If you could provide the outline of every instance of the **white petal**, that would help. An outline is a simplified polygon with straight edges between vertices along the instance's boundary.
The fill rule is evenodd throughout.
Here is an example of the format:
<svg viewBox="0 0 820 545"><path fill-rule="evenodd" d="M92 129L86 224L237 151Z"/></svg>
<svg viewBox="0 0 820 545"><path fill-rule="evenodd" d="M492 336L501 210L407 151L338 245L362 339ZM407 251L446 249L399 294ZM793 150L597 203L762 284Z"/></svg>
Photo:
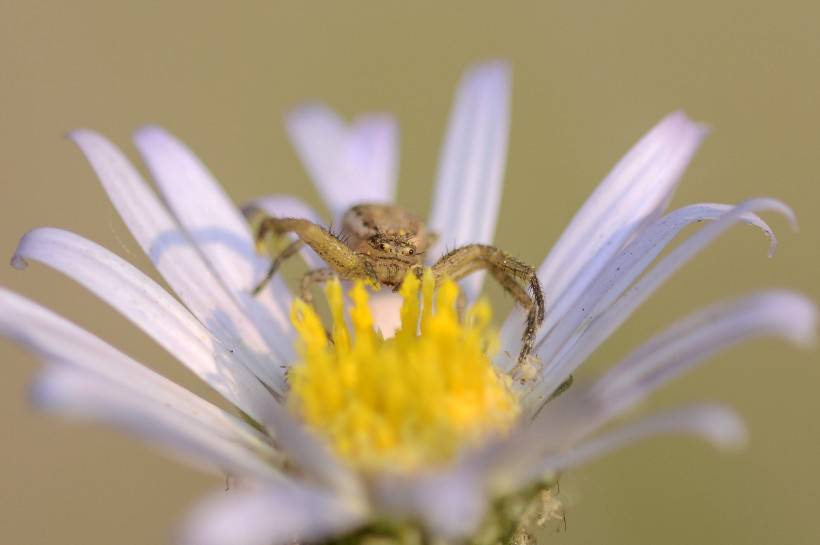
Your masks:
<svg viewBox="0 0 820 545"><path fill-rule="evenodd" d="M618 163L596 189L573 219L538 270L547 303L546 316L542 329L547 332L559 321L601 270L634 234L663 211L669 202L683 172L706 134L704 127L689 120L683 112L676 112L666 117L639 141ZM504 324L502 334L504 339L520 339L525 315L516 308Z"/></svg>
<svg viewBox="0 0 820 545"><path fill-rule="evenodd" d="M265 451L251 450L248 445L223 435L204 421L120 382L109 380L104 376L66 364L64 359L58 359L36 378L33 389L33 401L42 408L66 416L102 422L135 434L186 462L214 472L247 475L266 480L280 480L283 476L262 456L273 451L269 448Z"/></svg>
<svg viewBox="0 0 820 545"><path fill-rule="evenodd" d="M135 143L149 168L165 201L214 272L257 325L267 344L275 348L278 353L292 359L293 331L289 318L290 293L280 276L276 277L257 297L250 294L265 265L265 260L256 255L254 242L245 219L201 161L179 140L158 127L146 127L135 134Z"/></svg>
<svg viewBox="0 0 820 545"><path fill-rule="evenodd" d="M550 394L559 385L607 338L667 279L685 263L729 228L740 221L750 213L763 210L777 211L794 223L793 213L785 204L772 199L753 199L737 206L690 237L662 259L617 300L599 315L586 319L569 340L564 344L560 353L548 363L543 375L525 402L532 409L537 409Z"/></svg>
<svg viewBox="0 0 820 545"><path fill-rule="evenodd" d="M81 284L120 312L198 376L235 405L257 419L265 412L267 405L276 404L269 393L243 363L243 351L235 344L226 344L218 340L166 291L130 264L98 245L70 232L52 228L42 228L31 231L22 238L13 262L18 267L25 266L26 260L38 261L65 274Z"/></svg>
<svg viewBox="0 0 820 545"><path fill-rule="evenodd" d="M329 108L320 104L308 104L290 113L286 120L287 129L298 154L331 212L335 222L353 205L364 202L392 202L395 198L395 192L398 156L398 131L394 118L385 114L368 114L357 119L349 127Z"/></svg>
<svg viewBox="0 0 820 545"><path fill-rule="evenodd" d="M690 434L701 438L720 448L737 448L745 442L746 431L742 421L733 411L719 406L702 405L689 407L654 415L632 424L624 426L611 432L602 434L576 446L563 453L551 454L530 470L519 482L520 487L536 480L543 475L575 467L639 440L661 435Z"/></svg>
<svg viewBox="0 0 820 545"><path fill-rule="evenodd" d="M315 211L305 202L295 197L288 195L270 195L250 201L243 207L243 211L249 216L258 210L275 217L287 217L304 218L320 225L326 224ZM310 247L306 246L299 252L311 270L328 266ZM291 240L295 239L296 235L292 235Z"/></svg>
<svg viewBox="0 0 820 545"><path fill-rule="evenodd" d="M541 331L539 336L543 336L543 340L537 343L539 356L545 361L551 361L563 345L584 320L593 318L601 313L613 303L652 262L669 243L687 226L701 221L717 219L734 207L730 205L703 203L684 207L673 211L646 228L611 260L596 279L550 332ZM770 240L769 256L772 256L777 246L777 241L771 229L764 221L754 214L749 213L740 217L740 221L759 227Z"/></svg>
<svg viewBox="0 0 820 545"><path fill-rule="evenodd" d="M457 91L440 160L429 225L441 237L430 255L438 255L449 249L472 243L492 243L499 210L508 143L510 116L510 68L506 63L497 61L474 66L463 76ZM469 299L475 298L481 289L484 274L474 274L461 283Z"/></svg>
<svg viewBox="0 0 820 545"><path fill-rule="evenodd" d="M184 545L281 545L310 542L336 536L352 530L364 520L364 510L318 489L295 485L283 485L279 487L266 487L259 491L232 491L215 494L204 501L189 515L182 528L179 541Z"/></svg>
<svg viewBox="0 0 820 545"><path fill-rule="evenodd" d="M815 339L817 312L813 304L803 296L789 291L768 291L714 305L694 314L675 324L640 347L603 377L593 389L593 393L611 407L610 412L620 412L640 401L661 386L705 359L730 346L753 337L764 336L779 336L801 345L809 344Z"/></svg>
<svg viewBox="0 0 820 545"><path fill-rule="evenodd" d="M278 363L267 357L270 349L257 329L214 275L192 244L186 233L181 229L123 154L102 136L90 131L76 131L70 135L85 154L98 175L111 200L134 237L149 257L163 277L193 314L225 344L247 345L253 354L248 354L254 373L276 391L284 391L283 371L278 364L289 360L290 354L281 354Z"/></svg>

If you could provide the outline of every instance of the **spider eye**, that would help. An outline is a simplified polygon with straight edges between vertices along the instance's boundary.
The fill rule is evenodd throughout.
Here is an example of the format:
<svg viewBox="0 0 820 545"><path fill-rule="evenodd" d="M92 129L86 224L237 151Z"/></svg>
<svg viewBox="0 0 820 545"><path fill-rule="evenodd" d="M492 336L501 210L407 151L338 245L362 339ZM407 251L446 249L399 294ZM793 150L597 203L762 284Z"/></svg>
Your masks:
<svg viewBox="0 0 820 545"><path fill-rule="evenodd" d="M414 255L415 253L415 249L411 247L407 247L409 248L406 248L405 253L408 255Z"/></svg>

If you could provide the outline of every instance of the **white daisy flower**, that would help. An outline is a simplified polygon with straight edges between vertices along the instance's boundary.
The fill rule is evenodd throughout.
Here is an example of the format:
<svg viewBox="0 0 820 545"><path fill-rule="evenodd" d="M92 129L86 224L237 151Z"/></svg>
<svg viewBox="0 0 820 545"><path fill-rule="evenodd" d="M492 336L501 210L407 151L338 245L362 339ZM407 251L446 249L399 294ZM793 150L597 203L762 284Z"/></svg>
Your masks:
<svg viewBox="0 0 820 545"><path fill-rule="evenodd" d="M813 340L815 307L800 294L778 289L719 303L676 323L642 345L600 378L562 390L578 367L674 272L732 225L745 222L762 230L773 253L777 239L757 212L777 212L794 224L793 212L780 201L762 197L734 205L701 203L665 212L683 172L707 131L681 113L672 113L644 136L611 171L576 215L537 271L547 300L546 319L538 331L533 354L511 380L523 328L524 311L514 309L497 335L489 325L489 304L478 299L484 275L472 275L459 284L472 305L463 321L454 309L458 288L447 281L434 293L429 274L421 283L409 275L399 294L369 295L359 282L352 287L347 305L338 281L328 286L333 344L315 312L293 296L279 275L256 297L251 292L270 262L255 253L254 236L247 222L199 160L180 142L158 127L139 130L134 139L161 195L160 199L118 149L95 131L79 130L70 135L89 160L117 210L176 297L121 258L81 236L55 228L38 228L23 236L12 263L20 269L34 260L64 273L111 305L243 413L237 418L152 371L90 333L20 295L0 289L0 331L36 353L47 364L35 383L35 404L56 413L100 421L134 433L197 467L238 478L238 485L203 501L182 525L178 540L191 545L262 545L384 537L400 541L419 537L492 543L525 539L527 527L554 515L550 487L558 473L638 439L661 434L693 434L721 447L739 444L745 433L740 419L726 407L702 405L678 409L602 432L601 427L627 412L664 384L730 345L755 336L778 336L801 345ZM499 210L509 125L509 68L495 61L470 69L459 85L440 162L429 227L441 236L431 256L467 243L491 243ZM308 105L289 115L287 127L298 151L335 221L354 203L394 201L398 158L398 131L391 116L364 116L348 126L323 105ZM303 217L327 225L308 206L293 197L270 196L250 204L277 216ZM659 258L681 229L705 220L710 222ZM321 265L309 250L302 252L309 264Z"/></svg>

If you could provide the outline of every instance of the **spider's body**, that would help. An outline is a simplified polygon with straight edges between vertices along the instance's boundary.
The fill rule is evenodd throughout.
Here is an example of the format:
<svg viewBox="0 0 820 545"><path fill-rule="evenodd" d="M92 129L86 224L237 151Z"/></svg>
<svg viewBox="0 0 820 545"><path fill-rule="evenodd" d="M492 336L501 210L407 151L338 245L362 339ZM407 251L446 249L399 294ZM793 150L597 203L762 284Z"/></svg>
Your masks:
<svg viewBox="0 0 820 545"><path fill-rule="evenodd" d="M423 254L436 239L427 230L425 225L416 215L398 206L386 204L360 204L349 209L342 218L341 237L350 249L367 261L381 284L393 287L398 287L409 270L420 271L423 266Z"/></svg>
<svg viewBox="0 0 820 545"><path fill-rule="evenodd" d="M293 233L299 237L274 259L266 277L257 288L258 292L278 269L283 260L295 254L306 243L327 263L328 267L310 271L303 278L301 288L303 299L309 303L312 299L310 289L313 284L324 282L333 276L348 280L362 279L397 289L409 271L421 278L424 269L423 255L433 244L438 236L428 231L423 221L412 213L398 206L387 204L360 204L350 208L343 216L341 233L338 237L329 230L306 219L266 217L260 223L256 234L257 242L261 243L269 232L278 235ZM469 244L450 251L432 265L432 272L438 282L445 277L458 280L478 270L487 270L528 313L519 361L523 361L532 350L536 331L544 316L544 301L540 285L533 268L493 246L480 244Z"/></svg>

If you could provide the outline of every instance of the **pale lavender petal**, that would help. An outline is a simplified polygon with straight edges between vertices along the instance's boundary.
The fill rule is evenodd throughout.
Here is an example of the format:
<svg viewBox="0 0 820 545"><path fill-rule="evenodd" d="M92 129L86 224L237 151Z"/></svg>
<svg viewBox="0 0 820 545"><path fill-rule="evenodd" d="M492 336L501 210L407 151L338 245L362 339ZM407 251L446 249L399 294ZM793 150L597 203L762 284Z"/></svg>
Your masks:
<svg viewBox="0 0 820 545"><path fill-rule="evenodd" d="M520 490L522 474L527 475L530 468L534 467L549 453L563 450L577 443L597 429L606 413L606 406L589 393L589 385L576 383L570 390L543 407L536 419L531 421L526 417L521 419L518 426L505 436L489 442L481 448L467 453L463 463L486 480L488 488L498 495L512 494Z"/></svg>
<svg viewBox="0 0 820 545"><path fill-rule="evenodd" d="M342 192L337 166L341 161L340 157L347 134L347 128L343 120L331 109L323 104L314 103L301 106L288 114L285 121L288 134L297 153L320 194L334 217L343 213L346 200Z"/></svg>
<svg viewBox="0 0 820 545"><path fill-rule="evenodd" d="M732 205L703 203L687 206L673 211L646 228L611 260L596 279L551 331L546 332L542 329L539 333L538 352L543 361L551 361L562 346L582 323L600 314L613 303L652 262L669 243L688 225L708 220L715 220L733 208ZM771 228L755 214L750 213L739 217L739 221L758 227L770 240L769 256L773 255L777 245L777 240Z"/></svg>
<svg viewBox="0 0 820 545"><path fill-rule="evenodd" d="M707 132L702 125L692 122L683 112L676 112L666 117L639 141L618 163L589 198L573 219L538 270L547 303L546 318L542 327L545 332L551 330L617 252L650 221L658 217L666 207L683 173ZM516 308L505 323L501 333L506 341L520 339L525 315Z"/></svg>
<svg viewBox="0 0 820 545"><path fill-rule="evenodd" d="M292 416L288 411L277 405L273 405L260 417L259 422L267 429L273 431L279 448L284 452L294 467L303 470L305 474L316 478L317 482L339 493L353 497L362 496L362 483L358 475L331 452L329 448Z"/></svg>
<svg viewBox="0 0 820 545"><path fill-rule="evenodd" d="M660 261L602 313L584 321L563 346L560 353L547 364L542 375L531 392L527 395L524 402L530 410L537 410L554 390L607 338L667 279L684 264L726 230L740 221L750 213L765 210L777 211L794 223L794 212L781 202L771 199L754 199L737 206L687 239Z"/></svg>
<svg viewBox="0 0 820 545"><path fill-rule="evenodd" d="M244 352L237 344L226 344L216 338L164 289L127 262L98 245L70 232L52 228L39 228L25 235L17 248L13 262L18 267L24 267L27 260L38 261L65 274L81 284L124 315L199 377L236 406L256 418L265 412L267 406L276 402L246 365Z"/></svg>
<svg viewBox="0 0 820 545"><path fill-rule="evenodd" d="M605 375L593 388L593 394L609 406L609 413L619 413L639 402L658 388L692 367L722 350L752 337L769 336L782 337L799 345L806 345L813 342L816 334L817 310L811 302L801 295L787 291L768 291L714 305L692 315L673 325L640 347Z"/></svg>
<svg viewBox="0 0 820 545"><path fill-rule="evenodd" d="M112 381L98 374L77 368L58 358L38 376L33 384L32 395L34 403L41 408L61 416L101 422L132 433L189 464L219 474L229 473L250 476L256 479L275 481L283 479L282 474L263 457L263 452L249 449L247 445L223 436L200 419L180 411L121 383Z"/></svg>
<svg viewBox="0 0 820 545"><path fill-rule="evenodd" d="M366 202L394 202L398 159L398 129L393 117L385 114L368 114L357 119L348 127L331 108L321 104L307 104L288 114L286 121L288 132L298 154L313 180L336 222L351 205Z"/></svg>
<svg viewBox="0 0 820 545"><path fill-rule="evenodd" d="M274 453L264 436L250 426L187 390L140 364L97 337L41 306L17 294L0 288L0 334L7 336L46 361L66 361L81 371L94 374L128 389L133 389L143 396L194 419L227 439L243 443L272 459Z"/></svg>
<svg viewBox="0 0 820 545"><path fill-rule="evenodd" d="M352 186L354 195L349 195L347 208L358 202L395 202L398 170L399 133L397 124L392 115L380 113L381 114L366 114L355 119L350 129L344 152L343 169L351 183L358 182Z"/></svg>
<svg viewBox="0 0 820 545"><path fill-rule="evenodd" d="M745 437L743 423L726 410L707 406L690 408L651 418L644 422L592 438L586 439L613 417L614 413L605 401L593 396L590 385L581 385L546 406L536 421L515 431L510 437L487 448L470 462L480 467L490 489L497 494L509 494L559 471L584 462L596 456L640 438L661 433L694 433L721 447L738 445Z"/></svg>
<svg viewBox="0 0 820 545"><path fill-rule="evenodd" d="M401 295L397 293L393 293L387 290L383 290L380 292L372 294L368 302L373 318L374 327L381 333L384 338L392 338L401 325L401 308L403 303L403 299Z"/></svg>
<svg viewBox="0 0 820 545"><path fill-rule="evenodd" d="M313 209L305 202L295 197L288 195L269 195L251 201L243 207L243 211L250 217L256 210L275 217L287 217L304 218L320 225L326 224ZM310 247L306 246L299 252L311 270L328 266ZM291 235L291 240L295 239L297 235Z"/></svg>
<svg viewBox="0 0 820 545"><path fill-rule="evenodd" d="M431 534L446 541L463 539L474 532L484 517L488 506L488 499L484 488L485 480L482 474L475 471L477 465L459 464L456 467L423 475L415 475L411 477L383 475L374 481L372 488L375 503L382 512L397 519L419 519Z"/></svg>
<svg viewBox="0 0 820 545"><path fill-rule="evenodd" d="M231 491L215 494L203 501L188 517L180 531L179 542L184 545L282 545L311 542L338 535L353 529L364 521L366 510L324 490L293 484L276 486L271 486L255 491Z"/></svg>
<svg viewBox="0 0 820 545"><path fill-rule="evenodd" d="M234 289L247 291L252 288L257 269L257 257L254 250L254 242L244 219L206 167L185 144L159 127L145 127L134 134L134 141L167 204L202 252L208 262L226 284Z"/></svg>
<svg viewBox="0 0 820 545"><path fill-rule="evenodd" d="M510 118L510 68L505 62L496 61L475 66L466 72L458 87L439 164L434 197L429 222L430 228L439 234L439 240L430 255L436 256L449 249L472 243L492 243L499 210L507 152ZM469 299L474 299L481 290L484 274L474 274L460 283Z"/></svg>
<svg viewBox="0 0 820 545"><path fill-rule="evenodd" d="M746 440L746 430L741 418L729 409L720 406L702 405L678 409L650 416L635 423L621 427L611 432L601 434L569 449L565 452L551 454L534 466L529 468L519 477L518 486L524 486L539 479L545 474L554 473L580 465L639 440L661 435L673 435L690 434L705 440L721 449L740 447Z"/></svg>
<svg viewBox="0 0 820 545"><path fill-rule="evenodd" d="M111 200L134 237L152 261L160 273L194 315L226 345L247 346L252 370L273 389L280 392L285 390L283 371L279 365L289 360L290 354L279 354L279 360L272 357L270 349L256 327L212 272L190 240L121 151L100 135L90 131L74 131L71 136L85 154L98 175Z"/></svg>
<svg viewBox="0 0 820 545"><path fill-rule="evenodd" d="M573 427L573 441L582 438L612 419L624 413L673 378L721 350L748 339L763 336L779 336L799 345L813 343L816 328L817 312L813 304L801 295L786 291L772 291L760 293L709 307L682 320L640 347L595 384L579 386L550 403L537 415L531 426L535 436L554 427L557 421L569 420L569 414L586 413ZM527 450L553 449L563 444L550 437L550 443L545 443L546 439L536 439L537 445L529 444Z"/></svg>
<svg viewBox="0 0 820 545"><path fill-rule="evenodd" d="M255 297L251 292L265 267L265 260L256 255L254 240L243 216L201 161L180 141L159 127L147 127L135 133L135 143L152 174L163 197L212 270L255 323L268 344L288 360L293 358L293 329L289 319L290 291L280 277L275 278Z"/></svg>
<svg viewBox="0 0 820 545"><path fill-rule="evenodd" d="M813 304L801 295L785 291L773 291L758 294L710 307L679 322L638 349L596 383L591 385L576 385L568 392L546 405L530 424L517 430L499 445L491 445L477 462L493 484L494 489L509 493L536 476L528 468L543 469L541 459L554 457L556 452L564 452L611 420L623 414L673 378L721 350L750 338L762 336L778 336L802 345L813 342L815 335L817 312Z"/></svg>
<svg viewBox="0 0 820 545"><path fill-rule="evenodd" d="M276 439L278 444L294 463L337 487L351 489L357 486L352 478L324 448L304 432L301 426L274 400L273 396L244 364L246 356L243 347L219 343L180 305L157 285L129 264L102 248L76 235L55 229L45 228L30 232L21 242L15 261L19 267L27 259L35 259L66 273L116 308L213 387L267 428Z"/></svg>
<svg viewBox="0 0 820 545"><path fill-rule="evenodd" d="M312 207L302 200L291 195L285 195L275 194L261 197L253 200L245 204L242 209L245 214L250 214L256 210L260 210L272 216L279 217L303 217L315 223L321 224L325 223L319 215Z"/></svg>

